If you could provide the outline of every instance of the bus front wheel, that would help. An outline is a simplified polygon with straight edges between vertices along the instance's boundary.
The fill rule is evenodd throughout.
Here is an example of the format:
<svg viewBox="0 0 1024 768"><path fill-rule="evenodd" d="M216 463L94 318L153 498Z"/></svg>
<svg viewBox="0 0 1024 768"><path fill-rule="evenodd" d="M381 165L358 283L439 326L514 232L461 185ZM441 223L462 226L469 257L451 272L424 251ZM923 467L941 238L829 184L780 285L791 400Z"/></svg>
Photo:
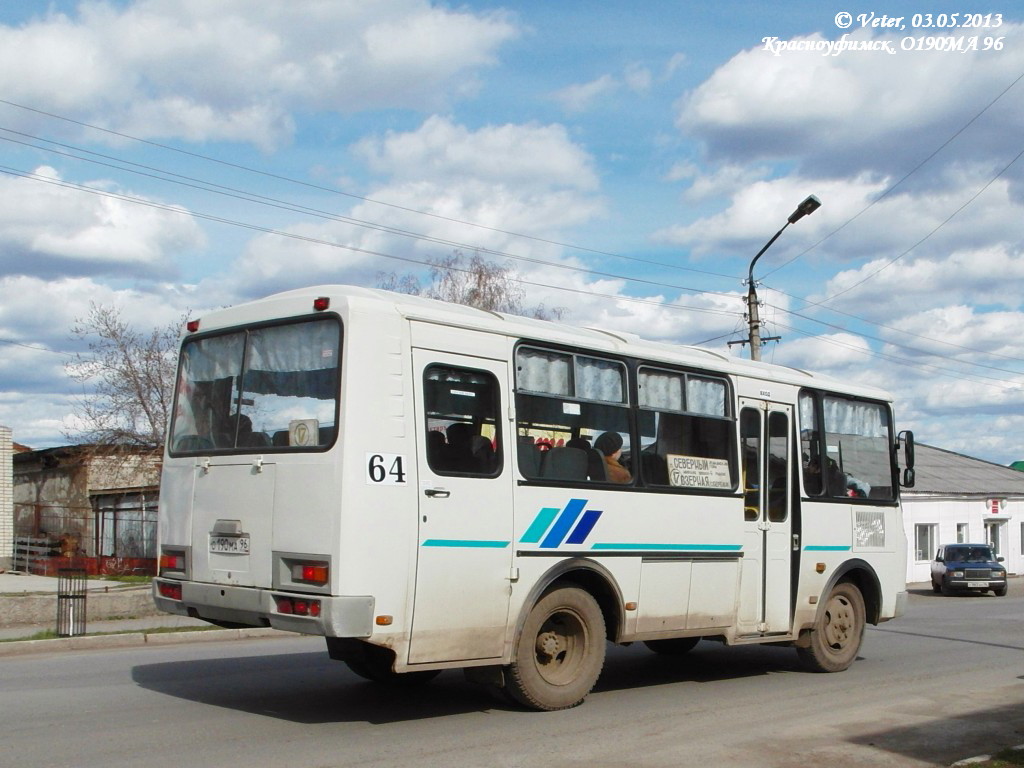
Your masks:
<svg viewBox="0 0 1024 768"><path fill-rule="evenodd" d="M506 680L506 692L520 704L535 709L549 711L573 707L581 703L597 681L604 663L606 638L603 616L597 603L589 593L577 587L561 587L553 590L542 597L533 608L525 621Z"/></svg>
<svg viewBox="0 0 1024 768"><path fill-rule="evenodd" d="M855 584L844 582L836 585L831 591L810 633L807 645L796 647L801 660L810 671L827 672L836 672L844 670L854 661L860 648L865 628L865 608L862 594Z"/></svg>

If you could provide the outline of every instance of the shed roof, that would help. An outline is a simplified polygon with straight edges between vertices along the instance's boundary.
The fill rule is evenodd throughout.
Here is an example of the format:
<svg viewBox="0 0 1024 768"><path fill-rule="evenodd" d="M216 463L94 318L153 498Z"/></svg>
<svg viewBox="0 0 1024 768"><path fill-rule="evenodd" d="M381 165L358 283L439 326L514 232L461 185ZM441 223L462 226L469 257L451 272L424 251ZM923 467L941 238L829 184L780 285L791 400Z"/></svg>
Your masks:
<svg viewBox="0 0 1024 768"><path fill-rule="evenodd" d="M915 468L916 482L914 488L904 490L903 495L911 498L916 495L967 495L985 497L1024 496L1024 472L1001 465L923 444L917 443L915 447Z"/></svg>

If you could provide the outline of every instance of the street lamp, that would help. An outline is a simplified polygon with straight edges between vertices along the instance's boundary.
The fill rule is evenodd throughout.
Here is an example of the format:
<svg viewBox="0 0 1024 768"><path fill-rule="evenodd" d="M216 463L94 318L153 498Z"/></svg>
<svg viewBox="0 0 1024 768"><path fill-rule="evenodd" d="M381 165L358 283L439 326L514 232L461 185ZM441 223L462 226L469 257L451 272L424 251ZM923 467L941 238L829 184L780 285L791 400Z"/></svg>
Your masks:
<svg viewBox="0 0 1024 768"><path fill-rule="evenodd" d="M765 245L757 254L750 263L748 274L748 295L747 300L748 308L750 356L752 360L760 360L760 350L762 342L760 336L760 322L758 314L758 305L753 274L754 266L757 261L780 236L789 225L812 213L821 206L820 200L812 195L806 198L794 211L788 218L786 223Z"/></svg>

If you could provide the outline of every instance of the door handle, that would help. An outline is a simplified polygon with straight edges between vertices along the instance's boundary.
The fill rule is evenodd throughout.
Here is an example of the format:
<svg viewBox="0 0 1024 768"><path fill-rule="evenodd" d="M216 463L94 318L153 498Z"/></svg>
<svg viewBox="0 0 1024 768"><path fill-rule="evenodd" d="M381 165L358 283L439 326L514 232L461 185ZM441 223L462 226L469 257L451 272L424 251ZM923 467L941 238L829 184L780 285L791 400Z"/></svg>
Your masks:
<svg viewBox="0 0 1024 768"><path fill-rule="evenodd" d="M432 498L446 498L450 497L451 493L449 490L442 488L429 488L424 490L425 495Z"/></svg>

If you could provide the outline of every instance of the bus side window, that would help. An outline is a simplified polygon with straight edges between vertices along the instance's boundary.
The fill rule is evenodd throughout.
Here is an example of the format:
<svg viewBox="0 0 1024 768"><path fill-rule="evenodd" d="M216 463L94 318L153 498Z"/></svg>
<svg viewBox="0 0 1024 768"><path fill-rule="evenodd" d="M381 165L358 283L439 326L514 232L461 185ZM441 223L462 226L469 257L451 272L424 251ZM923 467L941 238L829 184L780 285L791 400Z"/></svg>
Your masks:
<svg viewBox="0 0 1024 768"><path fill-rule="evenodd" d="M502 444L499 420L499 386L496 378L489 372L437 364L426 367L424 374L424 401L426 414L425 435L427 464L433 472L444 475L495 477L502 473Z"/></svg>

